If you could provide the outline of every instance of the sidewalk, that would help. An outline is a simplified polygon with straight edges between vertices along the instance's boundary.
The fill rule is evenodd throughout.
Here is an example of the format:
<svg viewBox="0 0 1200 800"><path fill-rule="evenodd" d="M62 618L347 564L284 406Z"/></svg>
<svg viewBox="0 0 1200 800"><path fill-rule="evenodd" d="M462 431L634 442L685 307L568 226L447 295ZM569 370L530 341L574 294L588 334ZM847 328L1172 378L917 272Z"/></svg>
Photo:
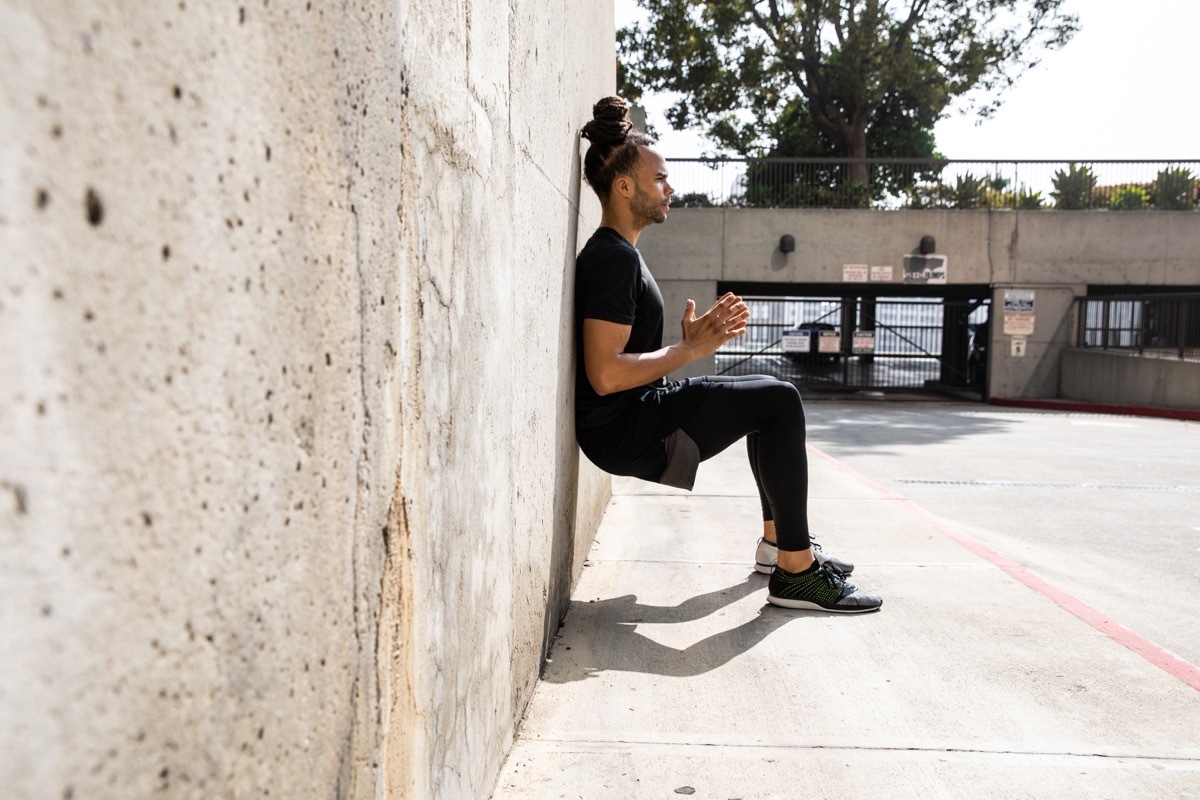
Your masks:
<svg viewBox="0 0 1200 800"><path fill-rule="evenodd" d="M976 403L809 403L811 525L826 549L855 561L854 582L885 597L882 612L848 616L780 609L766 604L766 577L751 570L760 517L754 486L740 445L702 466L695 493L620 478L569 611L494 794L494 800L525 798L881 798L1200 798L1200 669L1200 627L1193 612L1200 572L1200 423L990 408Z"/></svg>

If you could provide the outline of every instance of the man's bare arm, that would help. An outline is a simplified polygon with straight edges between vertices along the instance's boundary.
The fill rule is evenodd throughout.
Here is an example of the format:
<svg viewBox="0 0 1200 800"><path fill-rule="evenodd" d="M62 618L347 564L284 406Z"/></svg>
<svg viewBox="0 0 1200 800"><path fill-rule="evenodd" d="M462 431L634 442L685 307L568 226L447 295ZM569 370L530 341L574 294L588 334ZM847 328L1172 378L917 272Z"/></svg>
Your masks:
<svg viewBox="0 0 1200 800"><path fill-rule="evenodd" d="M624 353L633 326L585 317L583 324L584 363L589 381L598 394L605 395L651 383L697 359L711 354L728 341L744 335L750 312L740 297L727 293L699 317L695 316L695 302L688 299L682 321L682 341L650 353Z"/></svg>

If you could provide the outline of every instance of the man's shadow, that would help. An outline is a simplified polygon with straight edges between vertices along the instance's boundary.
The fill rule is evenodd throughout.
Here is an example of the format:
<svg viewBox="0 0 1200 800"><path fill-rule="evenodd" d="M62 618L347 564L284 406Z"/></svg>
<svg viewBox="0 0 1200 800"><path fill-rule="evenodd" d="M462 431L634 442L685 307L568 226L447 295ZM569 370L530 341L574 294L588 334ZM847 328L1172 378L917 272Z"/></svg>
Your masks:
<svg viewBox="0 0 1200 800"><path fill-rule="evenodd" d="M666 646L638 633L636 628L639 623L654 624L691 622L711 615L764 588L765 577L753 572L744 580L731 586L692 597L675 606L654 606L638 603L636 595L589 601L571 601L566 619L545 666L543 680L562 683L586 678L607 670L640 672L677 677L692 677L715 669L754 647L772 632L807 612L786 611L764 604L753 617L731 628L713 634L681 650Z"/></svg>

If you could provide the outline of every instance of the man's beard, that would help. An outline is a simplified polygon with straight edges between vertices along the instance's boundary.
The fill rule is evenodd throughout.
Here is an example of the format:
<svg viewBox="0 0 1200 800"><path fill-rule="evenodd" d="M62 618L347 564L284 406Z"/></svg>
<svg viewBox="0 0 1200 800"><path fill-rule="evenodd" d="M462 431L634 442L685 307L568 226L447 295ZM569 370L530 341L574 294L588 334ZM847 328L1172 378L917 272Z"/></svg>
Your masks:
<svg viewBox="0 0 1200 800"><path fill-rule="evenodd" d="M639 187L635 185L635 194L630 208L635 220L642 228L652 223L663 223L666 218L666 211L662 203L655 203L650 196Z"/></svg>

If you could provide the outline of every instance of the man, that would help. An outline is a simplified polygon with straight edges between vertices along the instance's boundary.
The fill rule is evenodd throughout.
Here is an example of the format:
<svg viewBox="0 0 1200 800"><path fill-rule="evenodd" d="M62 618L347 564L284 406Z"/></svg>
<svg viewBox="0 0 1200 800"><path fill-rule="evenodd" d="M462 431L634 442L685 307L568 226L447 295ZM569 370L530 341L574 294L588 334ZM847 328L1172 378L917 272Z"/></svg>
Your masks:
<svg viewBox="0 0 1200 800"><path fill-rule="evenodd" d="M860 590L845 579L854 565L825 554L811 542L807 517L807 466L803 407L797 389L789 383L766 376L711 376L667 383L663 377L744 334L750 313L741 297L727 293L697 317L694 300L686 300L679 343L662 347L663 305L659 289L635 246L643 228L665 221L673 194L664 160L651 148L652 140L631 128L626 101L612 96L597 103L582 136L592 141L584 160L585 176L602 203L601 225L577 257L575 317L577 349L577 437L586 457L608 472L690 489L699 464L744 437L763 507L764 533L756 555L756 569L770 573L768 601L779 606L853 614L879 609L883 600Z"/></svg>

